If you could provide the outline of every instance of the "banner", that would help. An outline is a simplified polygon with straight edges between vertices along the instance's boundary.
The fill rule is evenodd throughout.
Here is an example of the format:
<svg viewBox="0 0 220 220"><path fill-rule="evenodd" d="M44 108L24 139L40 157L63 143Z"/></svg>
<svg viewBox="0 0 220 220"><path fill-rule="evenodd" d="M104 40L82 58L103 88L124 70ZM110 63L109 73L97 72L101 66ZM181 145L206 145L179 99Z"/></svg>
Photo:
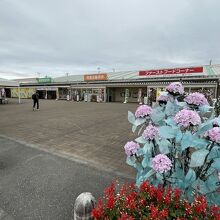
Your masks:
<svg viewBox="0 0 220 220"><path fill-rule="evenodd" d="M31 98L33 93L35 93L36 89L34 88L20 88L20 97L25 99L26 98ZM18 98L19 96L19 89L17 88L11 88L11 97L14 98Z"/></svg>
<svg viewBox="0 0 220 220"><path fill-rule="evenodd" d="M165 69L153 70L139 71L139 76L144 76L161 75L178 74L185 74L198 73L202 73L203 71L203 67L191 67L187 68L181 68Z"/></svg>
<svg viewBox="0 0 220 220"><path fill-rule="evenodd" d="M108 80L108 77L106 73L101 73L103 74L96 74L88 75L84 75L84 81L104 81Z"/></svg>

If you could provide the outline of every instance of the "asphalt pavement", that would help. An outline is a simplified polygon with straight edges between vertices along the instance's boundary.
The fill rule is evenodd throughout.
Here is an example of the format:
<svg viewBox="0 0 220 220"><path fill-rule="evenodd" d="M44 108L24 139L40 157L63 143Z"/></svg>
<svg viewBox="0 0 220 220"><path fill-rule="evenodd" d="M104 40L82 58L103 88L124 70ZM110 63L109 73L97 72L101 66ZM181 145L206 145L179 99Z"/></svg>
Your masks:
<svg viewBox="0 0 220 220"><path fill-rule="evenodd" d="M8 220L12 219L19 220L42 220L68 220L73 219L73 212L74 202L77 196L83 192L90 192L97 198L103 194L104 188L110 184L112 180L117 179L121 182L128 180L113 172L108 172L104 170L90 166L89 163L80 162L71 158L71 160L59 156L33 147L33 145L29 146L20 142L14 141L0 136L0 219Z"/></svg>

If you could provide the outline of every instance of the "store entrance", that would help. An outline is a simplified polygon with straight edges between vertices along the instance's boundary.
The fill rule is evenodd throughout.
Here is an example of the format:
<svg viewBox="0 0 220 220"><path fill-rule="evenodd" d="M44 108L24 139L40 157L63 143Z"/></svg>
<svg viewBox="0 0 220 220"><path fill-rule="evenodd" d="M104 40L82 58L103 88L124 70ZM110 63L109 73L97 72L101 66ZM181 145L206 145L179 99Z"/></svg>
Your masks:
<svg viewBox="0 0 220 220"><path fill-rule="evenodd" d="M115 88L108 88L107 97L108 102L114 102L115 100Z"/></svg>
<svg viewBox="0 0 220 220"><path fill-rule="evenodd" d="M37 90L37 91L39 95L39 99L45 99L46 94L46 90Z"/></svg>
<svg viewBox="0 0 220 220"><path fill-rule="evenodd" d="M47 91L47 99L56 99L56 91Z"/></svg>

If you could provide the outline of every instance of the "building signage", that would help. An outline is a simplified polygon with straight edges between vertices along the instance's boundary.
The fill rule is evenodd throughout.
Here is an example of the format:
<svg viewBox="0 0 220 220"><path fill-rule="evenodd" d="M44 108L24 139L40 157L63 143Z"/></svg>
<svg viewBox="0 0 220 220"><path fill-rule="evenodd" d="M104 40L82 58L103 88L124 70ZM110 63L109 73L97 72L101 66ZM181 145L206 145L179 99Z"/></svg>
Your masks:
<svg viewBox="0 0 220 220"><path fill-rule="evenodd" d="M108 77L106 73L101 73L103 74L98 74L84 75L84 81L104 81L108 80Z"/></svg>
<svg viewBox="0 0 220 220"><path fill-rule="evenodd" d="M139 76L143 76L160 75L177 74L183 74L198 73L202 73L203 71L203 67L191 67L187 68L181 68L165 69L153 70L139 71Z"/></svg>
<svg viewBox="0 0 220 220"><path fill-rule="evenodd" d="M52 82L52 78L48 77L44 78L38 78L36 79L38 83L51 83Z"/></svg>

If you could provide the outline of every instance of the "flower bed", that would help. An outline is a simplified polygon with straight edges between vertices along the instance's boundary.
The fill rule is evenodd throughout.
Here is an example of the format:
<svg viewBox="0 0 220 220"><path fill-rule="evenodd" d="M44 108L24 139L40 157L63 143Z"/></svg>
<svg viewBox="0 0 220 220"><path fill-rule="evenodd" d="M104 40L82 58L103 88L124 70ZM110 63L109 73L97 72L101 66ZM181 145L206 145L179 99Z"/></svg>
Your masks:
<svg viewBox="0 0 220 220"><path fill-rule="evenodd" d="M173 189L170 187L166 189L160 186L156 187L151 185L146 181L141 184L139 189L135 187L135 184L126 185L122 185L119 191L116 190L116 184L112 183L107 189L106 187L104 198L99 198L97 206L92 213L94 218L98 220L143 220L164 220L168 219L185 220L220 220L220 208L215 205L209 206L206 198L202 195L195 195L194 199L191 203L183 197L183 193L177 188Z"/></svg>
<svg viewBox="0 0 220 220"><path fill-rule="evenodd" d="M192 93L185 97L185 102L179 102L178 98L184 94L184 88L182 84L178 82L174 82L166 87L167 92L158 98L158 104L153 108L146 105L139 106L134 114L128 111L128 119L132 126L132 131L137 133L138 137L134 140L130 140L124 147L127 158L126 163L135 168L137 172L136 179L136 189L134 185L127 186L123 186L118 194L114 184L106 190L104 202L99 200L97 208L92 212L97 219L176 219L180 220L187 219L213 219L220 220L219 212L220 196L220 117L215 118L214 109L208 105L206 98L201 93ZM206 117L209 112L210 118Z"/></svg>

